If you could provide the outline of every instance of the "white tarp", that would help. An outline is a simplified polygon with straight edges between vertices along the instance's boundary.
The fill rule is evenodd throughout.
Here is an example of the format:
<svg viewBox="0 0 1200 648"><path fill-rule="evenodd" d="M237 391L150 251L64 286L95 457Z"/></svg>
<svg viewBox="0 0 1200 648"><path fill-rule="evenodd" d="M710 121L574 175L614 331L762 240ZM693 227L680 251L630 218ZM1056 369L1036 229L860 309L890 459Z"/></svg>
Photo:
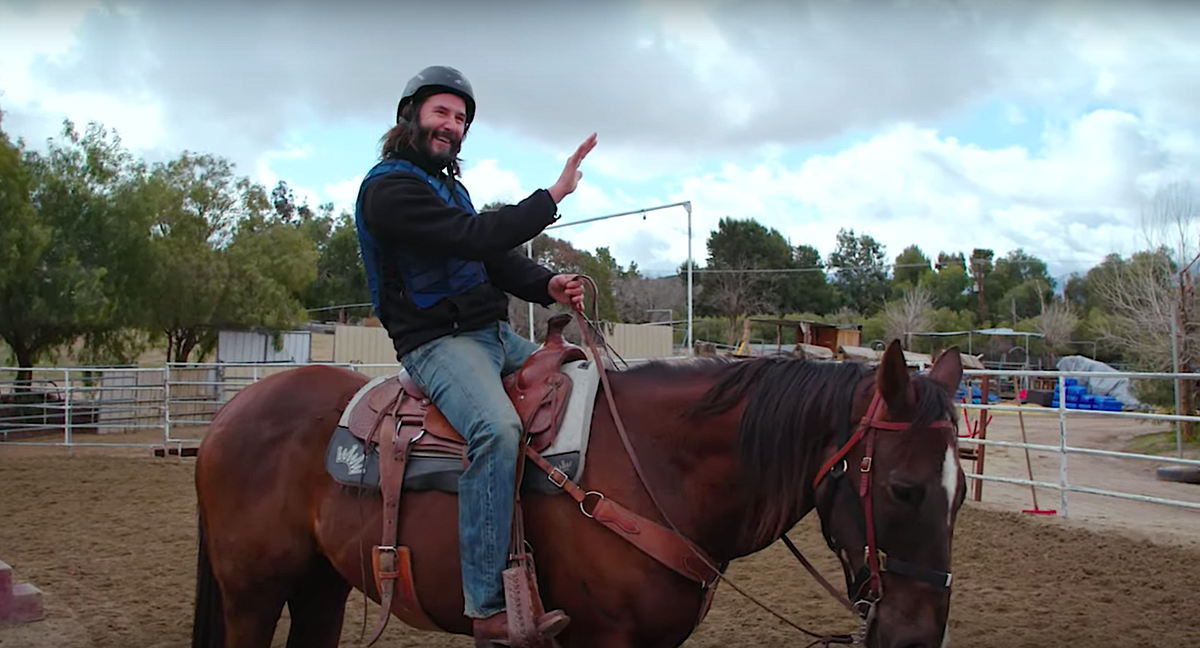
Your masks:
<svg viewBox="0 0 1200 648"><path fill-rule="evenodd" d="M1103 378L1079 376L1075 378L1081 386L1086 386L1090 394L1110 396L1120 401L1125 408L1139 408L1143 405L1131 392L1128 377ZM1081 356L1067 356L1060 359L1057 364L1057 370L1064 371L1113 372L1117 371L1104 363Z"/></svg>

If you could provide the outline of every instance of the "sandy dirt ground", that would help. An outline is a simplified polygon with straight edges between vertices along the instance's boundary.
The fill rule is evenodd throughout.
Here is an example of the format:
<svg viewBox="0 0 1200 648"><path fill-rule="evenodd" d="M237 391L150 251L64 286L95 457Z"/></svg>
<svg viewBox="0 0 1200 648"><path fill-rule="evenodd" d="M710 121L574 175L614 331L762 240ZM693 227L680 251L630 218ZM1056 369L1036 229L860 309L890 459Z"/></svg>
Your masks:
<svg viewBox="0 0 1200 648"><path fill-rule="evenodd" d="M169 647L190 645L195 549L195 502L192 459L150 457L147 450L31 448L0 445L0 558L15 566L17 582L30 581L45 592L47 619L22 626L0 627L0 648ZM1068 497L1070 518L1022 515L1031 505L1029 488L987 482L983 488L983 501L966 506L956 533L954 595L951 622L952 645L988 648L1091 646L1200 646L1200 625L1191 621L1183 595L1200 582L1200 512L1072 493ZM854 625L778 543L733 565L728 575L747 590L807 627L834 632L852 631ZM721 587L712 611L686 647L804 646L808 641L727 587ZM1067 468L1071 483L1200 502L1200 486L1156 482L1155 465L1072 455ZM1161 429L1131 421L1073 417L1068 423L1068 444L1117 449L1130 437ZM393 620L378 647L471 646L470 639L415 632ZM814 515L791 535L825 574L837 576L837 568L818 533ZM986 456L987 474L1025 477L1024 451L989 447ZM361 595L354 592L349 600L342 646L360 646L364 609ZM1025 416L1030 442L1058 444L1057 416ZM1057 482L1059 473L1058 456L1036 452L1031 457L1035 479ZM993 439L1020 440L1016 416L996 413L987 435ZM1038 491L1041 508L1061 508L1056 491ZM285 611L273 645L284 646L288 624ZM162 439L147 431L118 441ZM366 608L369 626L377 610L372 603Z"/></svg>

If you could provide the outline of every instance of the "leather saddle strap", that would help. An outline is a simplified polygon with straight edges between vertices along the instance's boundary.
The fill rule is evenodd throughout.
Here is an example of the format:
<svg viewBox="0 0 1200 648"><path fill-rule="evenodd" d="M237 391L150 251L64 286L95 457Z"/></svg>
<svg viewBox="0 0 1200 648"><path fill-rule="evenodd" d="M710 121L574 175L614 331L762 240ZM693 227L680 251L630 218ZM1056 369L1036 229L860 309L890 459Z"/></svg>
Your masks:
<svg viewBox="0 0 1200 648"><path fill-rule="evenodd" d="M584 492L561 471L554 467L532 448L526 447L525 455L546 473L551 482L566 492L578 503L583 514L596 520L639 549L665 566L685 577L707 588L713 587L721 576L720 572L709 566L715 563L699 548L680 535L647 518L636 513L596 492ZM598 499L590 512L585 508L588 495Z"/></svg>
<svg viewBox="0 0 1200 648"><path fill-rule="evenodd" d="M415 593L411 581L411 573L406 548L395 547L398 537L398 518L402 484L411 443L421 432L421 422L396 415L403 399L408 397L401 391L391 407L395 428L380 430L379 446L380 489L383 501L382 532L381 544L375 547L373 553L373 569L381 606L380 614L375 630L367 645L371 645L380 637L390 618L397 579L403 578L405 611L415 618L411 622L422 625L432 626L415 600Z"/></svg>

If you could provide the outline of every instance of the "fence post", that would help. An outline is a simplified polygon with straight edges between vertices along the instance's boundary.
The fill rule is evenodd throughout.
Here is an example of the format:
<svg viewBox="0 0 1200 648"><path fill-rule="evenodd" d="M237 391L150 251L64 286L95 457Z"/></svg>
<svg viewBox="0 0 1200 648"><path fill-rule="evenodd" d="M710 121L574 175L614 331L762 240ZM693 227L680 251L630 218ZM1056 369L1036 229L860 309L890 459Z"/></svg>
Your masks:
<svg viewBox="0 0 1200 648"><path fill-rule="evenodd" d="M170 381L171 383L170 363L164 364L163 389L163 418L164 448L170 441Z"/></svg>
<svg viewBox="0 0 1200 648"><path fill-rule="evenodd" d="M71 417L72 393L71 386L71 377L69 369L63 369L65 389L64 400L64 427L65 443L68 447L72 445L72 432L71 428L72 424Z"/></svg>
<svg viewBox="0 0 1200 648"><path fill-rule="evenodd" d="M1066 420L1067 403L1066 386L1066 376L1060 373L1058 377L1060 437L1059 441L1060 463L1059 485L1060 497L1059 509L1064 517L1069 517L1067 501L1068 471L1067 465L1066 432L1067 427Z"/></svg>

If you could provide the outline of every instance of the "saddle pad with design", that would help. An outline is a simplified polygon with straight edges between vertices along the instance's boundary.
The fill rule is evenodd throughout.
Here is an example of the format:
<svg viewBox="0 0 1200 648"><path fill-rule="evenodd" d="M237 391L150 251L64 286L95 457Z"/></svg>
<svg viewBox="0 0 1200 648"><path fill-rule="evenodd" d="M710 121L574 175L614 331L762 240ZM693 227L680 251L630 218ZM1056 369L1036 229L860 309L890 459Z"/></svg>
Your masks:
<svg viewBox="0 0 1200 648"><path fill-rule="evenodd" d="M562 370L573 383L559 430L552 445L542 453L546 460L578 484L583 475L592 417L599 385L599 376L592 361L582 360L564 364ZM365 449L361 440L348 430L348 417L343 416L330 441L325 457L326 471L338 482L345 485L373 489L379 489L379 458L375 446ZM459 477L464 469L462 459L413 451L407 462L402 486L404 490L435 490L456 493ZM525 467L524 489L551 494L563 492L550 482L541 470L530 464ZM364 386L351 402L355 402L381 379L376 379Z"/></svg>

